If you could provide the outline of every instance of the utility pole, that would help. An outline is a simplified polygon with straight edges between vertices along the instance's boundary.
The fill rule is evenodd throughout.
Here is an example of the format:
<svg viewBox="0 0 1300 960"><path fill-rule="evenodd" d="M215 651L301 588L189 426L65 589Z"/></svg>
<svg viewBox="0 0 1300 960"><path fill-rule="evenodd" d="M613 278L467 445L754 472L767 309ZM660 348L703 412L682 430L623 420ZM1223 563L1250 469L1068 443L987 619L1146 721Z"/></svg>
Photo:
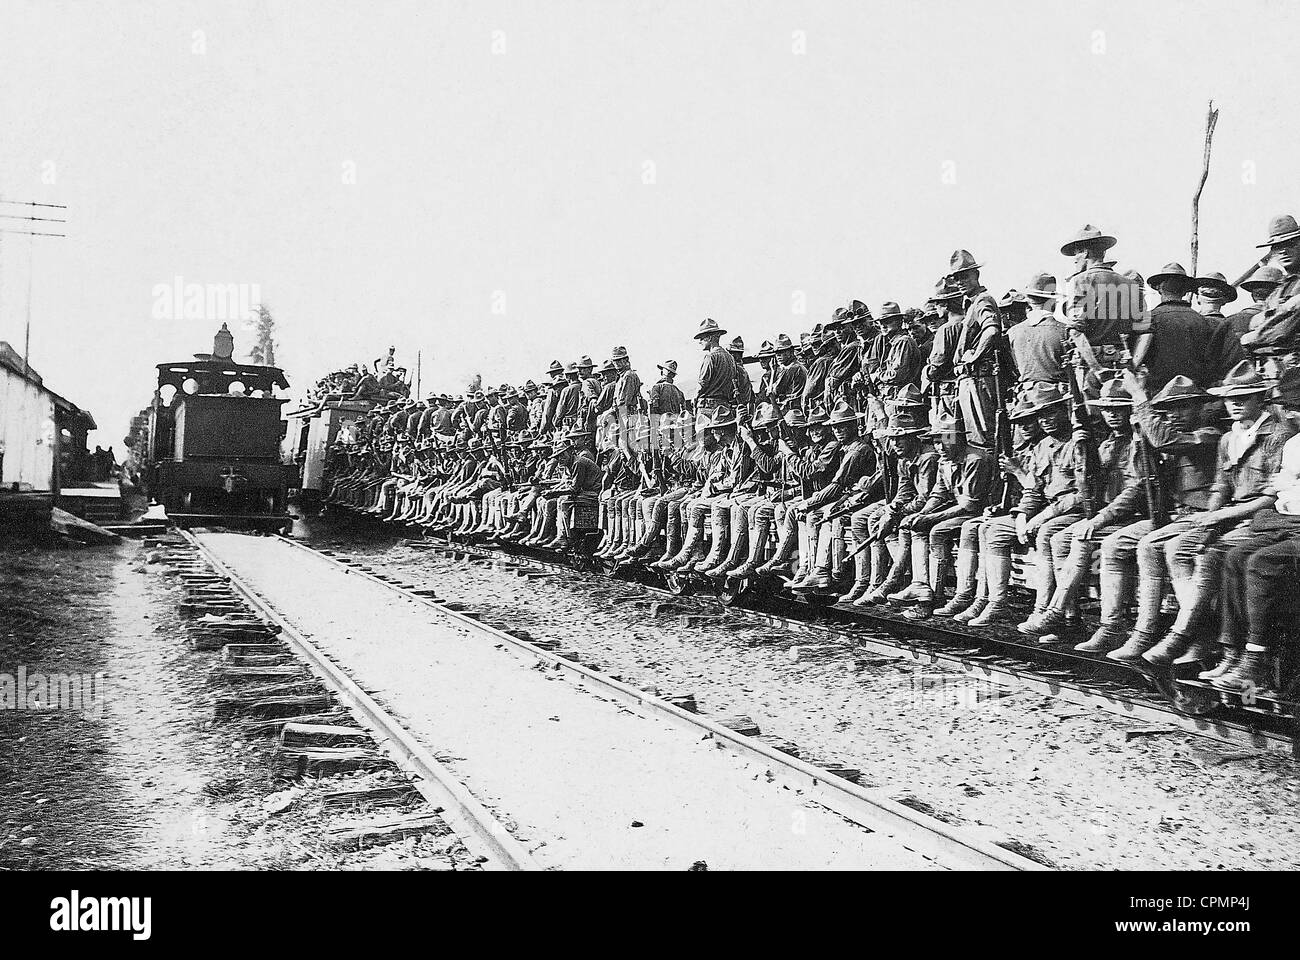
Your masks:
<svg viewBox="0 0 1300 960"><path fill-rule="evenodd" d="M0 234L28 235L28 277L23 359L23 372L25 377L29 371L33 265L34 257L34 236L62 238L67 234L41 229L12 229L0 228ZM66 224L68 220L57 218L4 212L0 212L0 219L26 221L30 223ZM52 210L67 210L66 205L0 199L0 208L11 206L47 209Z"/></svg>

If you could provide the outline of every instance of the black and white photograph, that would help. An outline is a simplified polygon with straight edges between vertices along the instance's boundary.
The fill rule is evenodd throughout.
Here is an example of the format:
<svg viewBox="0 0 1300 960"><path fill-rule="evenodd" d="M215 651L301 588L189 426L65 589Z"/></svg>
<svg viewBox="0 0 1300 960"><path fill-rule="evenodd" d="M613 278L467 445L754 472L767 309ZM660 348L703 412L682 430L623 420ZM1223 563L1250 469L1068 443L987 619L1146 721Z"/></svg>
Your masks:
<svg viewBox="0 0 1300 960"><path fill-rule="evenodd" d="M1289 0L0 0L0 883L26 899L0 898L2 922L85 944L167 942L214 890L242 890L268 910L321 914L317 884L418 918L422 903L485 895L494 873L541 873L510 896L576 907L613 894L636 913L677 915L760 872L773 912L812 918L825 874L846 874L877 915L922 918L937 904L1068 918L1072 936L1245 949L1287 915L1276 882L1247 875L1300 869L1300 3Z"/></svg>

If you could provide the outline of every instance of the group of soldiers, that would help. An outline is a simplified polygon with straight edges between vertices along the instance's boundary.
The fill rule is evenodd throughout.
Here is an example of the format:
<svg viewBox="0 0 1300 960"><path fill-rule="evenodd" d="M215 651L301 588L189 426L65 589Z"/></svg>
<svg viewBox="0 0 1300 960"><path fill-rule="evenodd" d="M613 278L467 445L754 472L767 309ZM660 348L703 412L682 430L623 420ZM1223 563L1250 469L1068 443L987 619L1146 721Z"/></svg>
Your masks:
<svg viewBox="0 0 1300 960"><path fill-rule="evenodd" d="M320 402L328 400L353 400L376 401L406 400L410 394L410 385L405 367L395 365L394 358L395 349L390 347L386 357L375 359L373 366L363 363L358 363L320 378L309 393L308 399Z"/></svg>
<svg viewBox="0 0 1300 960"><path fill-rule="evenodd" d="M598 367L589 357L550 365L542 382L376 405L332 450L330 500L448 535L560 550L596 527L602 533L596 557L724 583L773 582L820 599L858 606L892 604L914 621L943 616L975 627L1003 623L1042 643L1058 643L1143 668L1191 672L1225 690L1267 690L1275 684L1275 623L1300 566L1300 224L1282 215L1271 222L1259 266L1237 286L1217 272L1195 277L1175 262L1144 278L1107 259L1117 239L1088 224L1060 248L1073 264L1062 290L1046 271L997 299L980 282L981 263L966 250L955 251L923 308L906 310L889 301L874 311L856 299L795 340L781 333L752 353L710 318L694 334L703 354L692 401L679 389L677 362L664 360L647 391L623 346ZM1095 562L1099 567L1100 623L1081 634L1078 602L1091 588ZM1032 613L1010 603L1018 559L1024 556ZM745 367L761 368L757 387Z"/></svg>

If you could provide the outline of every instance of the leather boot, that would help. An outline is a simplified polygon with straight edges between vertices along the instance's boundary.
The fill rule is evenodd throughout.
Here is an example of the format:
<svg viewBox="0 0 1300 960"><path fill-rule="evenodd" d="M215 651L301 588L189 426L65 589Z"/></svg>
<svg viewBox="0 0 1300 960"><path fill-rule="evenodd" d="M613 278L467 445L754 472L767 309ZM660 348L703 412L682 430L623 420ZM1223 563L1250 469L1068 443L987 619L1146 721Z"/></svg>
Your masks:
<svg viewBox="0 0 1300 960"><path fill-rule="evenodd" d="M747 512L744 508L734 505L731 509L730 538L730 549L725 559L720 563L712 566L705 571L705 575L716 578L725 576L728 570L740 564L747 554L747 541L748 519Z"/></svg>
<svg viewBox="0 0 1300 960"><path fill-rule="evenodd" d="M1175 631L1170 631L1161 641L1141 655L1143 660L1155 667L1167 667L1191 646L1191 638L1182 633Z"/></svg>
<svg viewBox="0 0 1300 960"><path fill-rule="evenodd" d="M855 581L849 593L841 596L838 602L843 603L854 603L866 594L871 588L871 558L865 544L855 544L856 553L854 557L855 571Z"/></svg>
<svg viewBox="0 0 1300 960"><path fill-rule="evenodd" d="M1203 671L1198 674L1198 679L1213 681L1235 669L1243 653L1234 647L1222 647L1222 656L1216 666L1208 670Z"/></svg>
<svg viewBox="0 0 1300 960"><path fill-rule="evenodd" d="M1220 647L1207 639L1202 638L1193 641L1186 651L1174 659L1172 666L1176 670L1188 666L1202 664L1210 660Z"/></svg>
<svg viewBox="0 0 1300 960"><path fill-rule="evenodd" d="M712 543L709 551L705 558L692 565L691 570L696 573L703 574L708 570L724 562L730 548L729 521L725 508L713 507L711 513Z"/></svg>
<svg viewBox="0 0 1300 960"><path fill-rule="evenodd" d="M1158 639L1143 631L1135 629L1129 636L1124 645L1106 655L1108 660L1124 663L1135 664L1142 661L1142 654L1156 645Z"/></svg>
<svg viewBox="0 0 1300 960"><path fill-rule="evenodd" d="M1247 650L1241 653L1239 660L1232 669L1212 680L1213 685L1217 688L1233 692L1259 692L1272 690L1273 682L1272 659L1268 650Z"/></svg>
<svg viewBox="0 0 1300 960"><path fill-rule="evenodd" d="M1107 653L1122 647L1130 631L1122 624L1108 624L1102 623L1089 639L1075 646L1074 650L1087 653Z"/></svg>
<svg viewBox="0 0 1300 960"><path fill-rule="evenodd" d="M682 531L680 513L676 515L670 514L666 521L666 545L664 554L656 561L648 565L655 569L664 569L672 558L677 554L681 543Z"/></svg>
<svg viewBox="0 0 1300 960"><path fill-rule="evenodd" d="M660 566L660 569L671 570L677 570L684 566L693 556L703 540L703 517L701 511L693 510L687 522L687 527L681 549Z"/></svg>
<svg viewBox="0 0 1300 960"><path fill-rule="evenodd" d="M755 530L751 539L748 559L740 566L728 572L727 576L738 579L744 579L754 576L758 568L758 560L766 546L772 523L772 517L761 516L757 518Z"/></svg>
<svg viewBox="0 0 1300 960"><path fill-rule="evenodd" d="M979 614L967 621L971 627L980 627L1009 620L1009 613L1003 601L990 600Z"/></svg>
<svg viewBox="0 0 1300 960"><path fill-rule="evenodd" d="M976 597L976 599L964 610L952 615L952 619L957 622L968 623L972 620L981 615L988 604L987 597Z"/></svg>

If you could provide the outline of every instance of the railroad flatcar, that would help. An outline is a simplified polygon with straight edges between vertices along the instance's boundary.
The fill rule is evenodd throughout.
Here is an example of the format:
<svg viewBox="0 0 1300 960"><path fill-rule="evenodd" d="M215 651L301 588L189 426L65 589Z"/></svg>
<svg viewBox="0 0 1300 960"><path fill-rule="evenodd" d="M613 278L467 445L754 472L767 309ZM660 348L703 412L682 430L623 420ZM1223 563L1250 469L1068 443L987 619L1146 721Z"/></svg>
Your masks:
<svg viewBox="0 0 1300 960"><path fill-rule="evenodd" d="M320 509L323 483L331 447L341 435L349 435L353 424L375 405L375 401L354 399L328 398L321 402L304 406L288 413L288 427L283 446L283 456L286 462L297 465L297 487L291 486L290 495L302 510L314 512Z"/></svg>
<svg viewBox="0 0 1300 960"><path fill-rule="evenodd" d="M263 529L290 529L293 519L286 511L287 488L297 485L295 466L281 463L280 448L286 425L280 409L287 399L273 394L289 386L280 368L233 362L233 339L223 323L211 354L195 354L195 360L158 364L157 387L150 410L148 472L151 496L164 507L169 520L181 526L204 524Z"/></svg>

